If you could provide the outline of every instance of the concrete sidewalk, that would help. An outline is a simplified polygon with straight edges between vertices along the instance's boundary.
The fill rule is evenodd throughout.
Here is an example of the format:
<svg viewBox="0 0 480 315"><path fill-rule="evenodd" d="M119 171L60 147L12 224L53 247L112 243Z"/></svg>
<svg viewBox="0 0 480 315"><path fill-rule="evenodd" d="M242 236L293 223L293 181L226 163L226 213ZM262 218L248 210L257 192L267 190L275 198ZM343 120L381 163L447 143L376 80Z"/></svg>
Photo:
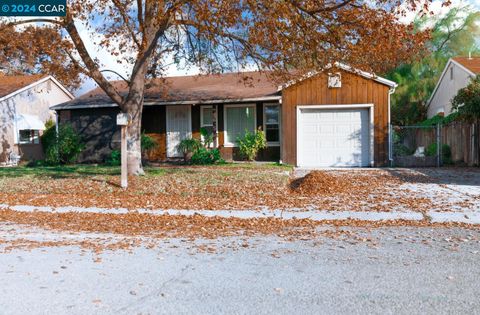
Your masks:
<svg viewBox="0 0 480 315"><path fill-rule="evenodd" d="M100 208L92 207L88 208L76 207L41 207L26 205L21 205L11 206L4 204L0 204L0 209L8 209L21 212L78 213L124 214L133 212L154 215L183 215L187 216L200 215L210 217L216 216L226 218L232 217L241 219L264 218L301 219L310 219L315 221L338 220L349 220L347 219L370 221L384 221L395 220L418 221L426 220L433 223L455 223L480 224L480 211L447 212L429 211L424 214L419 212L409 211L375 212L377 211L347 211L309 210L300 209L287 211L266 209L260 210L186 210L164 209L141 209L129 210L125 208Z"/></svg>

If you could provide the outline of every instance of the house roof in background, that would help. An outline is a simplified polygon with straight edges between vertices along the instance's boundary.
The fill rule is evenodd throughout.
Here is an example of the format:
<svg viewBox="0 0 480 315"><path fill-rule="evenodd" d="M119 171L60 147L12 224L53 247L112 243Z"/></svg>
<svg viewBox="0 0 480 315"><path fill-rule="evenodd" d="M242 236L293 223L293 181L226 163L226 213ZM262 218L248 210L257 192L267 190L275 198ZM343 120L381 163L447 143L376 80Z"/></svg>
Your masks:
<svg viewBox="0 0 480 315"><path fill-rule="evenodd" d="M451 59L468 70L472 73L476 75L476 74L480 74L480 57L455 57Z"/></svg>
<svg viewBox="0 0 480 315"><path fill-rule="evenodd" d="M145 93L144 101L145 105L154 104L205 104L218 102L233 101L250 101L264 99L279 99L279 94L277 91L277 86L263 73L256 71L251 72L233 73L170 77L155 79ZM52 107L54 109L81 108L110 107L116 106L100 87L99 87L71 101ZM113 86L122 94L126 95L128 86L125 81L112 81Z"/></svg>
<svg viewBox="0 0 480 315"><path fill-rule="evenodd" d="M480 57L467 57L457 56L449 59L442 72L430 97L427 102L427 106L429 106L433 99L450 65L451 64L455 64L468 73L473 76L480 74Z"/></svg>
<svg viewBox="0 0 480 315"><path fill-rule="evenodd" d="M57 80L51 75L38 74L36 75L10 76L0 76L0 101L2 101L31 88L37 85L46 81L50 81L54 83L60 89L72 100L74 99L74 95L70 92Z"/></svg>
<svg viewBox="0 0 480 315"><path fill-rule="evenodd" d="M47 76L48 75L37 74L39 75L26 75L16 76L0 75L0 99L11 94L18 90L27 86L37 81L38 81Z"/></svg>

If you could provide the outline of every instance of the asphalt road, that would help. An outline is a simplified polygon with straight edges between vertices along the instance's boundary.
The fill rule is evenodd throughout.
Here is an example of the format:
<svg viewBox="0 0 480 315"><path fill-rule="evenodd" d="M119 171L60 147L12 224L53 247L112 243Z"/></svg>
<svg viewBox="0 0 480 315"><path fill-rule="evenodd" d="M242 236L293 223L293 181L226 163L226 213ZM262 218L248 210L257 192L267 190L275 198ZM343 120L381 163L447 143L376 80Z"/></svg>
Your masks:
<svg viewBox="0 0 480 315"><path fill-rule="evenodd" d="M350 229L351 235L340 234L335 238L323 236L314 240L286 241L280 238L266 237L247 239L232 238L204 241L162 240L156 249L137 248L130 252L119 250L94 254L76 247L51 247L28 250L16 249L0 255L0 314L427 314L478 313L480 309L480 242L480 232L462 229L396 228L384 228L375 230Z"/></svg>

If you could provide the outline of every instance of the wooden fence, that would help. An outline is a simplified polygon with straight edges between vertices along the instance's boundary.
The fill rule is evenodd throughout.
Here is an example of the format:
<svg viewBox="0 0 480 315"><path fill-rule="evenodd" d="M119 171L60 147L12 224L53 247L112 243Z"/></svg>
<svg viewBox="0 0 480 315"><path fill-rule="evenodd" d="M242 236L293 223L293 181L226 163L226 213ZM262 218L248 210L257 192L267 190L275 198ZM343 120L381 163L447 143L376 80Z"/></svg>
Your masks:
<svg viewBox="0 0 480 315"><path fill-rule="evenodd" d="M454 122L447 125L443 125L441 128L441 143L446 144L451 148L452 154L452 159L454 163L459 163L471 166L478 166L480 163L479 157L480 151L480 143L479 139L480 125L479 123Z"/></svg>
<svg viewBox="0 0 480 315"><path fill-rule="evenodd" d="M480 131L480 123L453 122L447 125L441 125L438 129L436 126L428 127L415 126L393 127L397 135L396 140L392 140L394 143L394 165L398 166L413 167L433 166L438 165L437 155L433 156L416 156L412 153L422 146L425 150L431 145L439 142L442 145L447 144L450 148L452 162L458 165L476 166L480 165L480 141L479 137ZM400 147L404 148L395 154ZM440 137L436 137L439 131Z"/></svg>

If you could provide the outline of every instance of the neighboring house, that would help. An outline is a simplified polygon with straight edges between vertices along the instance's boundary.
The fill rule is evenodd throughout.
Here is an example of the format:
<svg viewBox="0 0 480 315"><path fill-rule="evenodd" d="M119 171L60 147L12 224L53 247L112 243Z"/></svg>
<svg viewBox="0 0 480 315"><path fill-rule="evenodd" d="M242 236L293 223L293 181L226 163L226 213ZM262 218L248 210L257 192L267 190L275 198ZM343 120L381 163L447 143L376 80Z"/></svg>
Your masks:
<svg viewBox="0 0 480 315"><path fill-rule="evenodd" d="M457 57L449 59L431 96L427 103L428 109L427 116L430 118L439 114L446 116L452 113L452 107L451 100L455 97L459 90L467 86L474 77L478 74L480 74L480 57Z"/></svg>
<svg viewBox="0 0 480 315"><path fill-rule="evenodd" d="M0 134L0 162L6 162L12 153L19 155L25 160L37 160L43 158L43 152L39 137L45 128L44 123L50 119L55 119L55 112L50 109L53 106L74 99L74 96L69 92L55 79L51 76L41 75L8 76L0 74L0 119L1 123Z"/></svg>
<svg viewBox="0 0 480 315"><path fill-rule="evenodd" d="M163 161L182 157L177 147L182 139L191 137L199 138L202 127L217 131L218 144L224 159L231 160L241 159L236 141L246 130L253 131L260 126L266 133L268 148L259 153L258 160L276 161L304 167L386 166L389 158L388 129L390 118L390 95L396 86L394 82L340 65L341 70L335 74L315 73L278 87L263 74L256 72L239 74L231 73L215 75L172 77L166 78L146 91L142 123L142 128L146 133L155 135L159 143L157 160ZM77 129L87 143L86 150L80 159L84 162L98 162L104 160L112 150L119 147L119 129L115 124L115 118L120 109L98 88L72 101L56 106L60 123L69 122ZM126 83L117 80L114 84L119 91L126 92Z"/></svg>

